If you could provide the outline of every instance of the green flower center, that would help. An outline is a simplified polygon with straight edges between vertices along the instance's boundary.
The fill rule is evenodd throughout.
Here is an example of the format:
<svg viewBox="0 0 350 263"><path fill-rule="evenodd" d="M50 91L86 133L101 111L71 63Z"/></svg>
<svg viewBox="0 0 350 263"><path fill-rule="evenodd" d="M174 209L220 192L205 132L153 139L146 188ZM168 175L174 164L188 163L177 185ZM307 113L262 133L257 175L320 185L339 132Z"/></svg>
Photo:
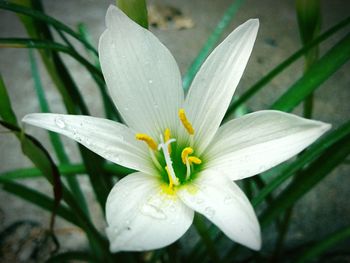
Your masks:
<svg viewBox="0 0 350 263"><path fill-rule="evenodd" d="M166 183L167 187L166 192L171 194L175 191L177 186L185 184L193 179L202 166L202 161L199 157L195 156L195 152L192 146L193 142L194 130L191 124L188 120L183 109L179 109L179 117L183 125L190 137L190 145L186 145L182 144L174 138L171 138L171 133L169 128L165 128L164 135L160 135L160 143L157 145L154 139L146 134L136 134L136 139L144 141L148 145L151 157L154 164L158 170L164 183Z"/></svg>

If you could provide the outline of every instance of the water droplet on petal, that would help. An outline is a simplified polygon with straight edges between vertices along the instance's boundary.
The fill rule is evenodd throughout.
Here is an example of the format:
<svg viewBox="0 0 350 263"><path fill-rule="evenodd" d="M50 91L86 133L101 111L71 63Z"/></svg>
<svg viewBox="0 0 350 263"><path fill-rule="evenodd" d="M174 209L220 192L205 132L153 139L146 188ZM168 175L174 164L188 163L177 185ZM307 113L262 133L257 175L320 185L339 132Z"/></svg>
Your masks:
<svg viewBox="0 0 350 263"><path fill-rule="evenodd" d="M210 207L206 207L204 213L205 211L205 215L209 218L213 218L215 214L215 210L214 209Z"/></svg>
<svg viewBox="0 0 350 263"><path fill-rule="evenodd" d="M232 203L234 199L233 198L232 196L226 196L224 199L224 204L228 204Z"/></svg>
<svg viewBox="0 0 350 263"><path fill-rule="evenodd" d="M124 107L124 110L127 111L130 109L128 107Z"/></svg>
<svg viewBox="0 0 350 263"><path fill-rule="evenodd" d="M156 103L154 103L154 108L157 109L159 108L159 105Z"/></svg>
<svg viewBox="0 0 350 263"><path fill-rule="evenodd" d="M62 129L66 127L66 125L64 119L61 117L56 117L55 119L55 123L58 127Z"/></svg>
<svg viewBox="0 0 350 263"><path fill-rule="evenodd" d="M153 218L162 220L166 219L166 216L164 212L159 208L151 204L144 204L141 208L141 213L147 216L149 216Z"/></svg>
<svg viewBox="0 0 350 263"><path fill-rule="evenodd" d="M175 212L176 210L176 208L174 204L170 205L169 209L171 212Z"/></svg>
<svg viewBox="0 0 350 263"><path fill-rule="evenodd" d="M76 129L74 129L72 130L73 136L73 137L76 141L81 142L82 140Z"/></svg>
<svg viewBox="0 0 350 263"><path fill-rule="evenodd" d="M120 162L120 158L119 155L114 155L113 160L114 162L118 162L119 163Z"/></svg>
<svg viewBox="0 0 350 263"><path fill-rule="evenodd" d="M150 84L154 83L152 82L154 81L150 79L148 82Z"/></svg>
<svg viewBox="0 0 350 263"><path fill-rule="evenodd" d="M204 200L200 198L197 198L196 201L197 204L199 204L203 203Z"/></svg>

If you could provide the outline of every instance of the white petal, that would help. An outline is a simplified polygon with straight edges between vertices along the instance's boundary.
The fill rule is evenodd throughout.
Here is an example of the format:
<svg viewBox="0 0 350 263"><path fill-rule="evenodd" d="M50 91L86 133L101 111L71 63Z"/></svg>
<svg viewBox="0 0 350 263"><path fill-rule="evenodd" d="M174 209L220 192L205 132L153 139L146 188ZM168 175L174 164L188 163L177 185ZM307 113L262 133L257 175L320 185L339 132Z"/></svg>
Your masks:
<svg viewBox="0 0 350 263"><path fill-rule="evenodd" d="M247 198L237 185L221 174L215 171L206 170L199 175L197 179L195 179L191 185L180 188L178 194L185 204L205 216L222 230L228 237L236 242L255 250L260 250L261 244L260 227L253 209Z"/></svg>
<svg viewBox="0 0 350 263"><path fill-rule="evenodd" d="M195 130L196 151L199 155L210 142L217 130L227 109L250 56L258 30L259 23L257 19L251 19L237 28L215 49L202 66L194 80L185 101L185 109L192 124Z"/></svg>
<svg viewBox="0 0 350 263"><path fill-rule="evenodd" d="M164 193L161 187L161 183L158 178L140 173L134 173L124 178L115 185L108 197L106 205L107 235L110 241L110 249L112 252L123 251L139 251L157 249L168 245L174 242L178 239L185 233L192 223L194 214L193 210L185 206L177 196Z"/></svg>
<svg viewBox="0 0 350 263"><path fill-rule="evenodd" d="M175 60L166 47L149 31L141 27L131 20L115 6L110 6L106 15L106 22L107 28L100 38L99 47L99 57L102 69L110 94L118 109L128 126L132 128L139 133L147 133L155 139L159 139L159 134L163 134L165 128L170 128L173 132L178 122L177 111L183 103L184 97L183 90L181 86L181 78L179 70Z"/></svg>
<svg viewBox="0 0 350 263"><path fill-rule="evenodd" d="M259 111L231 121L222 126L214 138L205 155L208 161L207 166L226 174L233 180L239 180L265 171L273 167L297 154L311 144L330 128L330 125L322 122L305 119L294 115L276 111Z"/></svg>
<svg viewBox="0 0 350 263"><path fill-rule="evenodd" d="M94 152L106 159L123 166L150 174L154 173L155 169L149 157L147 148L142 142L135 140L135 134L126 126L116 122L104 119L87 116L81 116L45 113L43 114L36 113L25 116L22 121L29 124L62 134L70 138L75 140Z"/></svg>

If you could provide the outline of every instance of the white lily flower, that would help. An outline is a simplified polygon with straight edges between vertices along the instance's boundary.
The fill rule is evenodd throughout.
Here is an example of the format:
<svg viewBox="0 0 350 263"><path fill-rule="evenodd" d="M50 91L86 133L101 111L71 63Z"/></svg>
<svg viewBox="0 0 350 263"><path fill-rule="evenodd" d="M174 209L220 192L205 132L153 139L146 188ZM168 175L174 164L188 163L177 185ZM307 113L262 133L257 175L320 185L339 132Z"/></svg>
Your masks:
<svg viewBox="0 0 350 263"><path fill-rule="evenodd" d="M243 179L265 171L297 154L308 146L330 128L329 124L301 118L294 115L276 111L259 111L231 121L219 127L249 58L256 37L259 24L257 19L250 19L231 33L210 55L197 74L185 99L179 69L173 57L165 46L149 31L136 24L114 6L109 6L106 17L107 28L100 38L99 51L101 66L110 93L126 125L108 120L91 117L54 114L30 114L24 117L24 122L63 134L77 141L106 159L138 171L120 180L109 194L106 206L107 233L111 251L138 251L156 249L171 244L182 236L192 224L195 211L204 215L218 227L231 239L254 250L259 250L261 246L260 227L253 209L245 195L233 181Z"/></svg>

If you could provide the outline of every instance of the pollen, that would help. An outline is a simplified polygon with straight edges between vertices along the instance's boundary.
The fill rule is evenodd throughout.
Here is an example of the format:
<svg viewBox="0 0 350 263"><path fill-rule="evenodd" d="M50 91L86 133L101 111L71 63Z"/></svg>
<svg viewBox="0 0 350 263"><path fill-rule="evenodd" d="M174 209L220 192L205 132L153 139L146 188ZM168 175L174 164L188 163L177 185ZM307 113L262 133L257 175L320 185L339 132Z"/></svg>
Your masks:
<svg viewBox="0 0 350 263"><path fill-rule="evenodd" d="M146 134L145 134L137 133L139 134L135 134L137 135L135 136L137 140L143 141L153 150L157 150L157 145L153 138Z"/></svg>
<svg viewBox="0 0 350 263"><path fill-rule="evenodd" d="M191 147L187 147L183 149L181 155L182 161L185 165L186 164L188 156L189 155L193 153L193 149Z"/></svg>
<svg viewBox="0 0 350 263"><path fill-rule="evenodd" d="M193 135L194 133L194 128L193 128L191 123L188 120L185 113L184 109L180 109L178 113L178 115L184 127L190 135Z"/></svg>
<svg viewBox="0 0 350 263"><path fill-rule="evenodd" d="M201 164L202 162L200 158L199 160L199 158L194 156L190 156L189 158L188 156L189 163L192 164L192 163L195 164Z"/></svg>

